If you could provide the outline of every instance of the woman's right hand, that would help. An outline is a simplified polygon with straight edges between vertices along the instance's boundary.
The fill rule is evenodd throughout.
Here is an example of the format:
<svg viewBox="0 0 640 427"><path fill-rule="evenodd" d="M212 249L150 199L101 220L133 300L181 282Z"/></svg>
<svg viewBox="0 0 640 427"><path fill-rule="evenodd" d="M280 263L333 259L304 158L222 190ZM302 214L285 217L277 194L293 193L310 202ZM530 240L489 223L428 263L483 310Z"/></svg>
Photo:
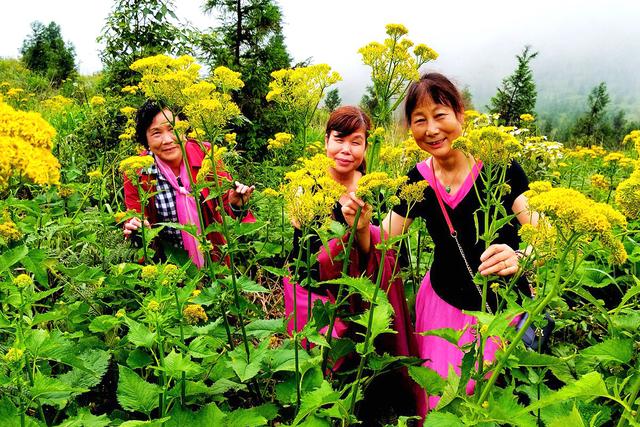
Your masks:
<svg viewBox="0 0 640 427"><path fill-rule="evenodd" d="M359 232L369 228L372 215L372 209L371 205L367 204L361 199L356 196L354 192L348 193L349 198L346 203L343 203L341 210L346 221L350 228L352 228L358 208L362 208L356 229Z"/></svg>
<svg viewBox="0 0 640 427"><path fill-rule="evenodd" d="M126 237L130 237L132 233L136 231L140 228L142 224L141 220L137 217L133 217L128 221L124 224L124 228L123 233ZM144 223L145 227L150 228L150 224L149 223L145 218Z"/></svg>

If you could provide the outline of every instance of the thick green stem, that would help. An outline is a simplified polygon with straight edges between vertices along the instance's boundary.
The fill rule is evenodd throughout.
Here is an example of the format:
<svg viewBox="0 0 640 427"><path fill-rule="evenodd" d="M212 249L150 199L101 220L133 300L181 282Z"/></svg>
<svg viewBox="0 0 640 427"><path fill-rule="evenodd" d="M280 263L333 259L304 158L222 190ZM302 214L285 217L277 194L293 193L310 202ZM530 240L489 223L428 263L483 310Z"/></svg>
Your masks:
<svg viewBox="0 0 640 427"><path fill-rule="evenodd" d="M298 242L298 253L296 258L296 263L292 282L293 290L293 319L294 325L293 329L294 351L294 367L295 371L294 376L296 391L296 408L300 407L301 394L300 389L299 355L298 340L297 303L297 296L298 276L300 261L302 254L302 242ZM302 237L308 238L305 233L308 229L304 228L302 233Z"/></svg>
<svg viewBox="0 0 640 427"><path fill-rule="evenodd" d="M160 418L164 418L166 411L166 392L167 384L165 368L164 355L164 346L163 339L161 331L161 327L159 319L156 319L156 323L157 341L159 362L161 375L160 376L160 384L161 392L159 396L159 400Z"/></svg>
<svg viewBox="0 0 640 427"><path fill-rule="evenodd" d="M177 312L179 321L179 329L181 342L184 350L186 347L184 336L183 324L183 320L181 308L178 296L177 288L174 284L174 292L176 307ZM181 405L185 405L186 391L186 373L182 371L181 376Z"/></svg>

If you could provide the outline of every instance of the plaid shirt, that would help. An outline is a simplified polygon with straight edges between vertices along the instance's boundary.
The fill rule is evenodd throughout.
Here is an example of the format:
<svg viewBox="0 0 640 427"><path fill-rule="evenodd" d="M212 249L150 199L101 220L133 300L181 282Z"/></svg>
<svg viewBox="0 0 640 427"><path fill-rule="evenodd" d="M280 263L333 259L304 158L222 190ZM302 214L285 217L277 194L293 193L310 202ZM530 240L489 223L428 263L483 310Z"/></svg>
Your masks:
<svg viewBox="0 0 640 427"><path fill-rule="evenodd" d="M175 191L171 185L158 169L155 163L144 171L149 175L156 176L157 180L155 200L156 209L157 209L158 222L168 222L179 223L178 219L175 194ZM166 242L177 248L183 248L183 242L180 230L166 226L160 233L161 238ZM180 184L180 177L177 182Z"/></svg>

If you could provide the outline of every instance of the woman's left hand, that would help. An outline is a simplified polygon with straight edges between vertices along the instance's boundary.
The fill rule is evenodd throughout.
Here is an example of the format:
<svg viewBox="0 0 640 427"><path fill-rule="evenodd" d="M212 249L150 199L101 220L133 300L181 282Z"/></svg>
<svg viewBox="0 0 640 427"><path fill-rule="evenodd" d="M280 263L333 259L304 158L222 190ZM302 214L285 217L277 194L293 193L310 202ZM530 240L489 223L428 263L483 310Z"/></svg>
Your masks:
<svg viewBox="0 0 640 427"><path fill-rule="evenodd" d="M505 244L492 244L483 252L480 258L481 263L478 268L478 272L484 276L495 274L501 276L506 276L515 274L519 268L519 256L511 247Z"/></svg>
<svg viewBox="0 0 640 427"><path fill-rule="evenodd" d="M235 189L232 188L229 192L229 203L233 206L237 208L241 208L247 203L251 196L255 188L254 184L253 186L248 186L237 181L235 181Z"/></svg>

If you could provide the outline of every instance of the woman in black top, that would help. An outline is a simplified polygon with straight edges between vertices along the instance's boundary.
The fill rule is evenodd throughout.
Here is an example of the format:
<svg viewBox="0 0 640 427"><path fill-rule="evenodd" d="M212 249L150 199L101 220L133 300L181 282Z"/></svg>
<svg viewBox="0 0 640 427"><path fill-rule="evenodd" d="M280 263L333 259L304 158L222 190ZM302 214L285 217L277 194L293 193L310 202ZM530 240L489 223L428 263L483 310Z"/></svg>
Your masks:
<svg viewBox="0 0 640 427"><path fill-rule="evenodd" d="M517 252L520 241L517 233L519 225L532 222L524 193L528 188L528 181L521 167L514 161L508 169L506 179L512 191L503 197L502 204L515 218L501 229L495 242L485 251L483 240L476 241L477 232L473 214L480 208L478 196L485 197L481 178L476 180L482 167L481 162L452 147L453 141L462 135L464 112L462 99L457 89L444 75L430 72L410 86L405 103L406 118L418 146L430 154L431 158L419 164L409 172L409 183L424 180L429 181L424 200L409 209L405 203L396 206L384 221L384 230L395 236L403 233L415 217L425 217L428 230L435 244L434 260L422 283L416 299L416 333L443 328L466 330L458 344L462 345L473 340L471 325L477 323L474 317L464 314L462 310L481 310L481 297L470 277L463 259L449 230L434 190L439 192L472 270L484 275L511 276L519 270L518 262L523 253ZM459 375L463 353L455 346L441 338L433 336L417 336L419 356L428 361L424 364L446 378L451 364ZM425 396L423 392L418 399L419 413L423 416L438 403L439 396ZM352 201L344 205L343 213L348 223L352 223L358 205L364 206L363 202L353 196ZM484 360L493 360L498 344L490 338L485 346ZM372 247L365 234L358 233L358 245L364 253ZM495 311L496 303L495 295L489 295L488 304ZM528 286L524 282L517 287L525 294L529 294ZM470 394L473 390L474 384L471 380L466 389ZM478 223L482 227L483 221L480 217ZM479 192L474 191L474 181Z"/></svg>

